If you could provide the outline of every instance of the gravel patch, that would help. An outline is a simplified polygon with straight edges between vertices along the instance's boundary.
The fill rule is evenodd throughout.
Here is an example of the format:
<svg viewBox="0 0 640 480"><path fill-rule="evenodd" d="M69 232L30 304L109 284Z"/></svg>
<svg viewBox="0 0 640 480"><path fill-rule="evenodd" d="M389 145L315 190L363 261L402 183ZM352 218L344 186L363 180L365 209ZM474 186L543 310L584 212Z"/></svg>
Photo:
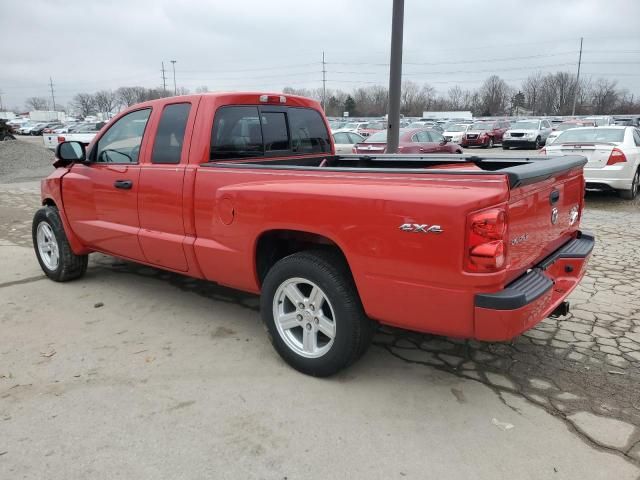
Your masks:
<svg viewBox="0 0 640 480"><path fill-rule="evenodd" d="M0 142L0 183L15 183L39 180L49 175L53 170L54 153L43 146L20 140L10 141Z"/></svg>

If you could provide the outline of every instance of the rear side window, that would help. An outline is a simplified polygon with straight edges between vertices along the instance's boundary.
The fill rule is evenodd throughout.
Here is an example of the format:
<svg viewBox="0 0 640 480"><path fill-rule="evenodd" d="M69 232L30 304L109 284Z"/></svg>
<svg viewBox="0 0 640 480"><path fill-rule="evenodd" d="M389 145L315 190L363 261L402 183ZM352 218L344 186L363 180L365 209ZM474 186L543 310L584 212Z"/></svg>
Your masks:
<svg viewBox="0 0 640 480"><path fill-rule="evenodd" d="M321 115L313 109L288 107L229 106L218 109L214 121L211 139L210 160L215 160L267 156L296 155L330 152L330 142L329 135Z"/></svg>
<svg viewBox="0 0 640 480"><path fill-rule="evenodd" d="M191 105L187 103L168 105L164 108L157 131L152 153L152 163L161 164L176 164L180 162L186 127Z"/></svg>
<svg viewBox="0 0 640 480"><path fill-rule="evenodd" d="M292 147L292 151L299 154L318 153L328 152L330 149L330 143L328 133L323 120L319 113L315 110L303 108L289 108L287 112L289 123Z"/></svg>
<svg viewBox="0 0 640 480"><path fill-rule="evenodd" d="M221 107L215 116L211 140L210 160L262 156L264 152L263 145L262 131L257 107L253 106Z"/></svg>

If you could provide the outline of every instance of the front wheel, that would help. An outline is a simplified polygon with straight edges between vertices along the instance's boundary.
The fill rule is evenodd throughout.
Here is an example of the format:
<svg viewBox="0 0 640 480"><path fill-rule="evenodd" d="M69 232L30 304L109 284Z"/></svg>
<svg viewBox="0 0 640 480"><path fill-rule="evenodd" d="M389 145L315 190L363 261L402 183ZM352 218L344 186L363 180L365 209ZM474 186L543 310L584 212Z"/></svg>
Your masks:
<svg viewBox="0 0 640 480"><path fill-rule="evenodd" d="M535 150L539 150L541 147L541 138L539 137L537 137L534 144L534 148Z"/></svg>
<svg viewBox="0 0 640 480"><path fill-rule="evenodd" d="M488 143L485 148L492 149L494 146L494 142L493 137L490 137Z"/></svg>
<svg viewBox="0 0 640 480"><path fill-rule="evenodd" d="M510 147L506 145L503 144L502 146L503 150L509 150Z"/></svg>
<svg viewBox="0 0 640 480"><path fill-rule="evenodd" d="M54 281L63 282L79 278L85 274L88 263L88 255L75 255L71 249L64 230L57 208L47 206L38 210L34 216L32 227L32 238L35 251L39 264L46 275Z"/></svg>
<svg viewBox="0 0 640 480"><path fill-rule="evenodd" d="M373 333L373 323L366 317L349 270L342 256L330 251L309 251L293 254L277 262L271 269L264 280L261 299L261 315L275 349L290 366L305 374L321 377L330 376L350 365L368 349Z"/></svg>
<svg viewBox="0 0 640 480"><path fill-rule="evenodd" d="M620 197L626 200L632 200L636 198L640 189L640 166L636 171L632 183L630 190L620 190L619 193Z"/></svg>

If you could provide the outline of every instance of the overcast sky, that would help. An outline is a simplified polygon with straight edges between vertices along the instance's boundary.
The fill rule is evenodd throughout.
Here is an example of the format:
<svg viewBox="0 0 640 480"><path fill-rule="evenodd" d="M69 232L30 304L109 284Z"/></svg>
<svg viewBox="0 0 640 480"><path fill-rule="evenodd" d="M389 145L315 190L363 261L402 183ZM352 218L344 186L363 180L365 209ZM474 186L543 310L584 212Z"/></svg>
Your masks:
<svg viewBox="0 0 640 480"><path fill-rule="evenodd" d="M177 85L191 89L204 84L211 90L279 90L286 86L313 88L321 85L322 51L326 54L327 88L348 90L373 84L387 85L392 0L234 0L153 0L58 0L2 0L0 66L0 88L4 107L19 107L30 96L50 97L49 77L53 78L56 101L66 105L75 93L125 86L161 87L161 61L165 61L168 88L174 88L170 60L176 60ZM583 75L617 80L620 86L640 95L640 0L405 0L404 79L425 82L444 92L455 83L467 88L477 87L489 74L498 74L515 87L533 71L576 71L580 36L584 37Z"/></svg>

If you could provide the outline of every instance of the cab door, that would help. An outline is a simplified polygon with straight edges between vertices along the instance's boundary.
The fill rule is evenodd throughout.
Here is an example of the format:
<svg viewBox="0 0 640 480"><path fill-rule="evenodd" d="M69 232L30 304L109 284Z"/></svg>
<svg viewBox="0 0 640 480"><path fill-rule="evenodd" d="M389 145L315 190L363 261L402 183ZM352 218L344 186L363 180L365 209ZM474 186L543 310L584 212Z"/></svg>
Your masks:
<svg viewBox="0 0 640 480"><path fill-rule="evenodd" d="M162 109L158 109L151 128L153 142L141 164L138 194L139 216L140 220L139 241L147 262L169 269L180 271L188 271L188 263L184 251L185 233L183 197L185 170L188 159L193 120L196 108L190 102L185 101L178 103L166 103Z"/></svg>
<svg viewBox="0 0 640 480"><path fill-rule="evenodd" d="M138 239L139 224L137 199L140 173L139 157L145 153L147 140L144 134L151 111L151 108L143 108L124 115L112 124L92 148L87 162L83 164L74 164L69 172L63 178L62 188L64 208L72 230L89 248L134 260L145 261Z"/></svg>

